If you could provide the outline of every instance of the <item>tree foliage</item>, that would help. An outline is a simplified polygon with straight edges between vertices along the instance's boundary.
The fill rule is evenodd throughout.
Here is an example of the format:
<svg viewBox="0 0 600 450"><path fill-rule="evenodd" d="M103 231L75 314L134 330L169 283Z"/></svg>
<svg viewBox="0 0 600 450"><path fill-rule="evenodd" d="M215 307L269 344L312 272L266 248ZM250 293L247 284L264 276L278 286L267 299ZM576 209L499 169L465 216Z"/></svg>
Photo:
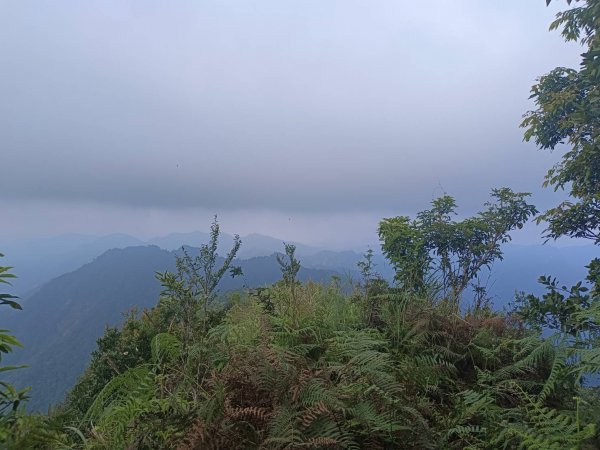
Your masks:
<svg viewBox="0 0 600 450"><path fill-rule="evenodd" d="M536 108L525 115L522 125L525 129L525 139L533 141L544 150L565 149L561 161L547 171L544 184L558 190L567 190L569 198L540 216L538 220L547 224L546 236L549 240L564 237L589 239L596 245L600 245L600 34L600 2L596 0L577 0L567 2L574 7L558 14L556 19L551 25L551 30L560 29L565 41L579 41L584 49L579 69L559 67L540 78L531 91ZM539 279L549 291L541 298L531 295L523 297L521 315L532 324L550 325L555 328L568 328L575 332L569 318L574 313L589 307L599 299L600 259L596 258L588 266L587 286L578 283L570 288L559 288L556 281L546 277ZM587 324L595 328L600 324Z"/></svg>
<svg viewBox="0 0 600 450"><path fill-rule="evenodd" d="M208 309L215 300L219 283L228 270L232 276L242 275L241 267L231 265L241 245L241 240L238 234L234 236L233 245L221 263L217 252L220 233L220 228L215 215L211 228L209 243L201 245L198 255L192 257L186 249L182 248L183 256L177 257L176 263L177 273L156 273L158 279L164 287L163 296L172 307L174 318L183 324L184 334L184 341L186 345L192 338L192 330L199 311L205 327L208 319ZM195 308L196 303L200 305L200 311Z"/></svg>
<svg viewBox="0 0 600 450"><path fill-rule="evenodd" d="M576 336L583 332L591 332L595 333L600 331L600 324L592 321L583 321L576 319L578 314L590 308L597 299L597 293L591 292L581 281L570 287L560 285L556 277L541 276L538 281L545 287L546 291L541 297L531 294L518 293L515 305L519 315L526 323L542 328L549 328Z"/></svg>
<svg viewBox="0 0 600 450"><path fill-rule="evenodd" d="M540 148L553 150L563 143L566 150L560 162L549 170L544 184L559 189L567 189L572 200L564 202L546 212L541 218L548 223L548 237L553 238L564 236L586 238L600 244L600 58L600 37L598 33L600 17L600 2L594 0L574 1L576 7L558 14L550 29L562 29L562 34L566 41L580 41L585 48L579 69L559 67L539 79L537 84L532 87L532 98L538 108L526 114L522 126L526 128L525 140L533 139Z"/></svg>
<svg viewBox="0 0 600 450"><path fill-rule="evenodd" d="M0 380L0 442L5 441L10 433L18 414L18 410L28 398L28 393L29 389L17 389L8 382ZM9 330L0 330L0 363L3 355L10 353L17 347L22 347L22 344L11 334ZM18 310L22 309L15 296L7 293L0 293L0 305L8 306ZM10 285L10 280L16 277L11 272L12 267L6 266L0 266L0 284ZM5 366L0 366L0 372L4 372L22 368L22 366ZM0 253L0 257L5 256Z"/></svg>
<svg viewBox="0 0 600 450"><path fill-rule="evenodd" d="M534 206L526 202L527 193L516 193L506 187L491 191L492 200L484 205L485 209L475 216L459 221L455 220L457 206L453 197L446 195L433 201L431 209L419 212L414 220L407 216L383 219L380 224L379 231L383 251L393 264L397 272L396 278L401 288L409 292L423 296L431 296L430 286L434 286L442 297L452 299L458 306L461 295L484 267L490 267L495 260L502 259L501 245L511 239L510 232L523 226L531 216L537 212Z"/></svg>
<svg viewBox="0 0 600 450"><path fill-rule="evenodd" d="M293 298L295 292L296 284L298 283L297 279L297 275L301 267L300 263L295 255L296 245L284 243L285 255L279 254L276 255L276 259L280 267L284 284L290 289Z"/></svg>

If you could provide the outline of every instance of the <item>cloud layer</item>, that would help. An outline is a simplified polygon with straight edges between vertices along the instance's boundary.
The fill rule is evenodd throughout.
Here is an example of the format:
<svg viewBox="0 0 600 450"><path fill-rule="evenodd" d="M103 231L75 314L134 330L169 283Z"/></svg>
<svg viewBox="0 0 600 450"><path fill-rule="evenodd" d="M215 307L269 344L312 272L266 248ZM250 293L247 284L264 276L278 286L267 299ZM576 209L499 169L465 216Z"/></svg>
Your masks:
<svg viewBox="0 0 600 450"><path fill-rule="evenodd" d="M558 35L546 32L555 10L544 8L544 2L459 0L422 2L323 0L220 0L169 2L123 0L71 2L4 2L0 4L0 146L2 199L16 209L51 202L84 205L88 208L143 208L157 210L272 211L278 214L373 214L392 210L405 213L423 208L433 196L447 190L470 210L484 201L491 187L509 185L517 189L538 191L544 172L558 156L540 153L522 142L519 118L529 107L528 90L536 77L558 65L576 65L578 48L564 44Z"/></svg>

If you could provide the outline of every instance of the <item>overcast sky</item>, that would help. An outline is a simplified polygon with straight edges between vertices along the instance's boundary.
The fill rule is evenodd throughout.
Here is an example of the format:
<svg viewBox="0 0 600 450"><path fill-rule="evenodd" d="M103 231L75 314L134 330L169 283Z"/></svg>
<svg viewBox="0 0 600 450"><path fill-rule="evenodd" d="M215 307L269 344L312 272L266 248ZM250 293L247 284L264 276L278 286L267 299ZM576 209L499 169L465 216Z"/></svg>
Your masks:
<svg viewBox="0 0 600 450"><path fill-rule="evenodd" d="M207 228L213 213L218 213L225 231L243 234L257 232L314 244L344 245L374 241L379 218L412 213L427 207L432 198L445 192L455 196L465 215L478 209L492 187L505 186L533 192L540 209L551 205L557 197L540 188L544 173L557 157L522 142L521 116L531 105L527 97L535 78L557 66L577 66L580 49L547 30L562 1L546 9L544 0L439 0L421 1L375 0L149 0L0 1L0 241L74 232L100 234L123 232L142 237ZM528 232L520 240L534 239L535 232Z"/></svg>

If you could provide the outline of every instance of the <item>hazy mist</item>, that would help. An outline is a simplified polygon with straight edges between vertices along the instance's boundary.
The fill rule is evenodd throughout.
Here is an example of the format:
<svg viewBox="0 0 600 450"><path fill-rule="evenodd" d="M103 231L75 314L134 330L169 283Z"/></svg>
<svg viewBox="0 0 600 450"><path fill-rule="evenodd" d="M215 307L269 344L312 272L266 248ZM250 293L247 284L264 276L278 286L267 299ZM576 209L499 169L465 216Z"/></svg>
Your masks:
<svg viewBox="0 0 600 450"><path fill-rule="evenodd" d="M312 243L374 240L378 220L383 216L414 213L443 191L454 195L467 214L478 209L492 187L506 186L535 193L534 201L542 208L554 203L554 194L540 188L544 173L557 157L522 142L521 116L531 105L527 98L535 78L558 65L575 66L580 48L564 44L559 34L546 31L559 5L546 9L544 0L491 2L467 0L421 2L324 0L282 1L278 0L148 1L69 1L58 2L0 1L0 182L3 240L73 232L105 233L124 232L144 236L207 228L211 215L218 212L226 232L259 232ZM525 233L533 240L539 229Z"/></svg>

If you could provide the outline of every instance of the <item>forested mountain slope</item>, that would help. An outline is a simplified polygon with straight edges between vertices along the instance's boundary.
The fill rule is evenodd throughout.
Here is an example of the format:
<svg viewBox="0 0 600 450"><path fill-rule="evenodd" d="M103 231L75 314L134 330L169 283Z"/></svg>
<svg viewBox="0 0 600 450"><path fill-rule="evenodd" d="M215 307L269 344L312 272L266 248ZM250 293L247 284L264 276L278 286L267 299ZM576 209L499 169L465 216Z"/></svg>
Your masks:
<svg viewBox="0 0 600 450"><path fill-rule="evenodd" d="M22 302L24 310L5 315L0 326L10 328L21 340L25 348L11 355L10 363L28 364L29 368L13 373L11 378L18 386L33 386L33 398L28 407L35 409L46 408L49 404L59 402L68 388L73 385L78 376L88 364L90 353L107 325L114 326L121 324L125 313L133 308L142 309L156 305L161 288L160 283L154 277L155 272L173 271L175 267L175 252L170 252L154 246L143 246L111 250L75 271L63 275L45 284ZM225 277L220 286L222 292L245 287L256 287L275 282L281 275L275 256L238 260L244 275L236 278ZM328 281L335 272L302 268L298 276L303 280Z"/></svg>
<svg viewBox="0 0 600 450"><path fill-rule="evenodd" d="M95 236L72 234L3 245L2 251L6 256L6 264L18 268L18 278L14 280L13 286L16 293L22 296L28 295L34 288L54 278L71 271L75 270L84 264L88 263L106 251L115 248L125 248L130 246L143 245L143 242L131 236L123 234L116 234L99 237Z"/></svg>

